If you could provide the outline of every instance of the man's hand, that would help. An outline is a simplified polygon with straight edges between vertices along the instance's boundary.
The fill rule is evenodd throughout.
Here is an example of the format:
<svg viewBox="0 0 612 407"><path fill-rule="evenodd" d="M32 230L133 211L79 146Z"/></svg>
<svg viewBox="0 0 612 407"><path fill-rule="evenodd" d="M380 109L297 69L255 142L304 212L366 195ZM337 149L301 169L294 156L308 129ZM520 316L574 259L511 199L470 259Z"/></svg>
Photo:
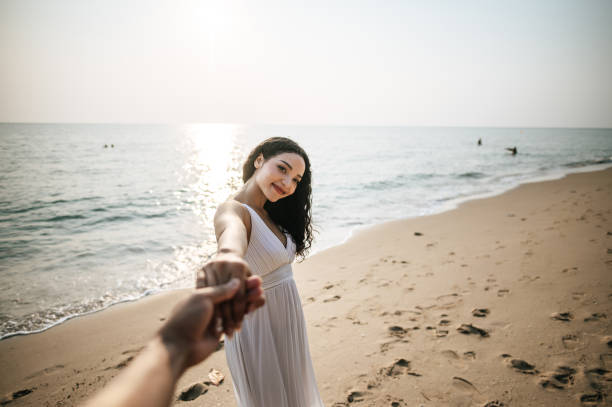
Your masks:
<svg viewBox="0 0 612 407"><path fill-rule="evenodd" d="M159 332L160 339L176 357L177 367L181 373L189 367L199 363L216 349L222 330L218 329L220 321L213 317L215 313L215 309L223 305L235 296L240 286L239 279L232 278L227 284L198 289L188 298L176 306L172 315ZM265 303L261 286L261 279L257 277L251 277L245 282L246 292L244 297L249 307L249 311L253 311Z"/></svg>
<svg viewBox="0 0 612 407"><path fill-rule="evenodd" d="M246 280L251 274L250 268L243 258L233 253L220 253L203 266L198 275L196 283L196 288L205 287L210 287L225 283L233 278L237 278L241 281L238 291L232 301L224 303L217 307L216 312L216 316L221 317L223 321L223 329L226 335L232 336L234 331L240 329L242 319L247 311L249 305L246 300Z"/></svg>
<svg viewBox="0 0 612 407"><path fill-rule="evenodd" d="M239 280L233 279L229 282L219 286L199 289L177 305L172 315L160 330L157 335L122 373L87 403L87 407L166 407L170 405L177 381L187 368L202 361L215 350L221 333L217 328L216 322L213 317L215 308L235 295L239 287ZM250 312L265 303L260 277L252 277L246 280L247 296Z"/></svg>

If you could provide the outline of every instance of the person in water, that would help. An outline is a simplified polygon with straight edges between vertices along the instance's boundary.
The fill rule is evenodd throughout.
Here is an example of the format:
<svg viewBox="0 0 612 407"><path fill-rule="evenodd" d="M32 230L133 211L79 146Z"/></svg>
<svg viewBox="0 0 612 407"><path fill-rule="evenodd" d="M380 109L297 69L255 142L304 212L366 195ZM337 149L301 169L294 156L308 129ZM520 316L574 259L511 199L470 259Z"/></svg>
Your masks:
<svg viewBox="0 0 612 407"><path fill-rule="evenodd" d="M312 240L311 211L311 170L308 155L298 144L288 138L274 137L261 142L249 155L243 167L243 186L237 193L219 206L215 215L215 229L218 247L217 254L203 268L208 286L224 283L234 276L244 280L248 275L248 269L262 278L266 305L244 319L242 324L236 323L243 313L244 305L239 297L219 308L228 337L225 343L227 361L232 376L237 403L242 407L310 407L323 406L317 386L311 360L303 312L291 267L296 255L304 256L310 247Z"/></svg>
<svg viewBox="0 0 612 407"><path fill-rule="evenodd" d="M516 146L512 148L506 148L506 150L510 151L512 155L516 155L517 153L517 148Z"/></svg>

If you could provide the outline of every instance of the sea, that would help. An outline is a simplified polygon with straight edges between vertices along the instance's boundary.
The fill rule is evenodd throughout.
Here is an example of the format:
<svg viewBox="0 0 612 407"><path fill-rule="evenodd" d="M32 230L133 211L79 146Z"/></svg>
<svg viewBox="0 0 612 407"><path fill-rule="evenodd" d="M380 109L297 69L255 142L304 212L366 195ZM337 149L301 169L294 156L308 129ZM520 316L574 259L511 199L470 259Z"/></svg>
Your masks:
<svg viewBox="0 0 612 407"><path fill-rule="evenodd" d="M274 135L293 138L309 153L313 174L313 220L317 232L312 254L345 241L356 230L385 221L423 216L448 211L464 201L502 193L524 183L559 178L568 173L597 170L612 166L612 129L295 126L220 124L151 125L73 124L0 124L0 338L39 332L74 317L95 312L121 302L132 301L157 292L194 286L195 273L216 251L212 219L217 206L241 187L241 167L248 152L259 142ZM505 149L517 147L516 155Z"/></svg>

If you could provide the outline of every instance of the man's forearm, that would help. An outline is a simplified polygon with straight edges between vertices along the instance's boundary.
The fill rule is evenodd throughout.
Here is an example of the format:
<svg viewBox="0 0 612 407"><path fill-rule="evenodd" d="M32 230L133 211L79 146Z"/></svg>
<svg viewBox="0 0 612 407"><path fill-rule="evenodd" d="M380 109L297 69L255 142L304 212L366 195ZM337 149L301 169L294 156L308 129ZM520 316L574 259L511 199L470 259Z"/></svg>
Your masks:
<svg viewBox="0 0 612 407"><path fill-rule="evenodd" d="M178 379L183 372L184 356L179 351L164 343L157 337L149 342L145 348L124 371L95 397L87 403L85 407L120 406L156 406L165 407L170 404Z"/></svg>

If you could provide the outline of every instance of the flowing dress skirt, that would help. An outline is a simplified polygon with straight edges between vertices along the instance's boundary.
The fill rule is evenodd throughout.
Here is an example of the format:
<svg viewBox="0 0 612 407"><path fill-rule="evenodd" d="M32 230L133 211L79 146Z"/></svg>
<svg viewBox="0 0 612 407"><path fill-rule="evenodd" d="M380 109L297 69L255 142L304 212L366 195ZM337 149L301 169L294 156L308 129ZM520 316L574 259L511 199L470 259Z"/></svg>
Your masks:
<svg viewBox="0 0 612 407"><path fill-rule="evenodd" d="M323 406L317 387L310 356L306 328L300 299L290 265L284 266L265 276L262 282L267 304L244 319L241 330L234 334L233 338L226 340L226 356L234 383L234 389L239 407L308 407Z"/></svg>

